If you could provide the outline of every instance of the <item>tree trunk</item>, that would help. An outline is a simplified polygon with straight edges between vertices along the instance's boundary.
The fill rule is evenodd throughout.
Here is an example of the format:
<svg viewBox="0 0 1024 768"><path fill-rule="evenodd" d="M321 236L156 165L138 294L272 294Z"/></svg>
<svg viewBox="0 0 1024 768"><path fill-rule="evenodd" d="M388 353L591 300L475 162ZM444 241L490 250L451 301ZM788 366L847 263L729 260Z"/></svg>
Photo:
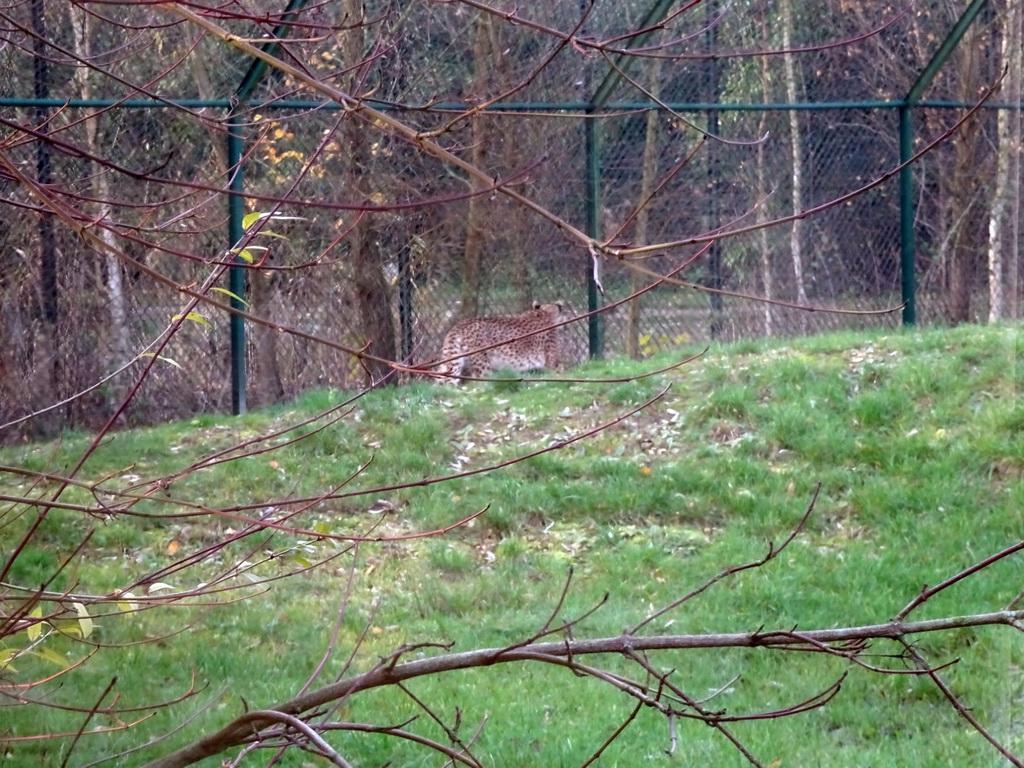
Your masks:
<svg viewBox="0 0 1024 768"><path fill-rule="evenodd" d="M949 276L948 319L955 324L971 321L971 296L975 273L982 269L979 257L985 246L979 240L979 212L972 212L972 207L988 198L977 186L980 169L979 164L985 156L978 116L968 119L952 138L954 157L948 188L949 216L953 228L949 241ZM978 52L980 42L977 24L972 26L957 49L959 70L962 76L957 80L961 98L966 101L973 99L980 86Z"/></svg>
<svg viewBox="0 0 1024 768"><path fill-rule="evenodd" d="M350 249L349 258L354 274L355 301L359 319L358 342L364 346L367 353L383 360L394 360L397 356L387 280L381 267L381 260L374 244L374 231L365 219L355 226L349 238ZM387 363L378 360L364 359L361 364L366 374L366 385L371 386L385 381L385 376L393 370ZM386 379L386 383L394 384L397 380L393 376Z"/></svg>
<svg viewBox="0 0 1024 768"><path fill-rule="evenodd" d="M642 207L637 211L634 240L637 245L646 245L648 238L649 211L646 201L653 191L656 180L658 160L657 132L660 110L650 109L646 116L646 128L642 162L642 175L639 199ZM641 333L642 295L630 302L628 306L626 337L626 350L629 357L638 360L641 356L640 339ZM651 94L657 98L659 91L660 59L655 58L651 62L651 75L649 86ZM646 281L645 277L635 272L631 274L630 286L631 294L641 289Z"/></svg>
<svg viewBox="0 0 1024 768"><path fill-rule="evenodd" d="M109 248L102 254L105 270L105 288L109 324L108 369L114 370L128 362L131 356L131 347L128 326L128 313L123 278L123 266L115 254L116 246L115 235L108 229L100 228L98 232L100 238ZM91 60L91 25L92 15L74 6L70 6L71 24L75 48L78 56L85 60ZM110 198L108 173L84 173L84 178L91 178L93 198L98 201L95 212L97 220L102 221L110 214L110 206L107 202ZM99 138L98 112L91 109L82 122L86 135L86 146L93 156L99 157L103 155ZM91 85L88 77L90 69L83 67L75 70L75 78L79 97L84 100L92 99ZM110 408L114 409L126 393L124 381L113 380L110 387Z"/></svg>
<svg viewBox="0 0 1024 768"><path fill-rule="evenodd" d="M486 230L484 220L485 216L486 200L484 196L477 195L469 199L461 284L460 315L465 318L480 315L481 270ZM471 119L472 140L471 161L479 169L484 158L485 131L483 127L486 118L480 115L474 115Z"/></svg>
<svg viewBox="0 0 1024 768"><path fill-rule="evenodd" d="M42 395L44 402L53 402L59 399L61 372L61 348L59 330L59 307L58 262L53 217L44 211L38 215L39 250L39 304L42 323L41 343L36 346L40 368L47 372L35 382L43 390ZM49 78L47 37L44 0L32 0L31 9L33 32L34 76L34 97L41 100L49 98ZM45 187L52 183L51 149L45 140L39 138L36 142L36 167L38 184ZM40 131L47 132L45 125L50 115L50 108L43 106L35 108L35 121Z"/></svg>
<svg viewBox="0 0 1024 768"><path fill-rule="evenodd" d="M767 226L762 226L757 235L757 240L760 257L762 284L762 296L766 301L762 304L765 337L771 337L774 333L772 300L774 293L774 286L771 254ZM767 208L768 188L767 179L765 141L758 141L756 153L756 184L758 209L756 215L757 224L765 225L769 219ZM761 56L762 99L766 104L771 102L770 71L771 57ZM767 131L767 111L761 110L758 128L758 136L763 137ZM762 9L761 19L764 42L768 41L767 25Z"/></svg>
<svg viewBox="0 0 1024 768"><path fill-rule="evenodd" d="M989 306L988 322L996 322L1005 316L1003 251L1005 246L1007 200L1009 188L1009 116L1007 110L1000 110L997 116L997 133L998 139L997 162L993 199L989 214L988 270Z"/></svg>
<svg viewBox="0 0 1024 768"><path fill-rule="evenodd" d="M1012 4L1003 16L1001 59L1007 71L1002 93L1003 100L1016 108L998 110L997 118L997 153L994 194L989 216L988 271L989 295L989 321L994 322L1016 314L1019 220L1020 178L1020 141L1021 55L1022 13L1020 4Z"/></svg>
<svg viewBox="0 0 1024 768"><path fill-rule="evenodd" d="M802 193L803 176L802 153L802 137L799 120L799 112L791 109L789 113L792 154L792 206L794 214L799 214L803 210ZM807 305L807 299L803 273L804 269L802 249L803 221L798 218L792 222L790 239L797 303L801 305ZM791 53L784 53L785 76L788 101L792 104L797 103L798 93L794 57ZM782 0L781 9L783 20L783 48L787 51L792 50L792 34L794 25L792 0ZM806 313L800 312L800 333L807 333Z"/></svg>
<svg viewBox="0 0 1024 768"><path fill-rule="evenodd" d="M387 277L384 272L384 261L378 252L373 226L368 214L354 226L348 238L348 257L353 283L357 317L356 339L365 352L379 359L362 358L361 364L366 377L366 387L381 383L396 384L396 377L386 375L394 371L387 362L396 359L397 353ZM374 190L369 188L374 177L370 167L373 159L366 140L366 127L357 117L349 116L340 130L349 148L345 188L367 200L372 199ZM347 17L352 25L341 38L346 64L351 70L352 83L358 82L364 73L365 52L364 37L366 27L359 22L365 18L360 0L347 0L344 7Z"/></svg>
<svg viewBox="0 0 1024 768"><path fill-rule="evenodd" d="M481 266L485 242L487 197L478 195L469 199L463 260L460 311L462 318L480 315L481 277ZM493 22L490 14L481 14L477 21L473 49L475 80L473 91L484 92L493 63L490 37L493 32ZM476 113L471 119L472 140L469 160L476 168L483 168L488 140L488 118Z"/></svg>
<svg viewBox="0 0 1024 768"><path fill-rule="evenodd" d="M273 329L258 323L254 323L249 326L252 341L253 361L255 374L253 383L254 405L265 406L284 400L285 390L280 372L279 357L279 333ZM248 289L253 309L264 317L270 317L276 314L270 310L275 304L277 273L255 270L248 273Z"/></svg>

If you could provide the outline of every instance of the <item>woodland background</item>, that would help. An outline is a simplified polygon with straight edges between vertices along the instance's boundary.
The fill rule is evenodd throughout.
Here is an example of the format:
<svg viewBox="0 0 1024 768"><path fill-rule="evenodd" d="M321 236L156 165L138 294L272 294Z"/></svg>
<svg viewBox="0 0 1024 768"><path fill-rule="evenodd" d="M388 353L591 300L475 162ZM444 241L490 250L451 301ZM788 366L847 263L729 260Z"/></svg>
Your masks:
<svg viewBox="0 0 1024 768"><path fill-rule="evenodd" d="M281 401L314 387L350 388L384 372L309 339L325 337L393 361L422 362L436 355L443 332L460 316L517 312L536 300L562 299L576 314L623 298L646 282L611 259L603 264L597 301L591 253L552 223L407 142L374 131L285 74L262 70L249 55L172 22L160 3L74 3L33 0L4 3L0 27L0 148L13 168L0 177L5 214L0 232L0 424L61 402L135 359L180 309L179 287L203 281L210 262L230 257L229 188L244 195L244 209L304 218L275 222L278 238L236 285L253 313L308 337L249 326L245 364L251 406ZM620 247L671 243L636 260L662 275L692 256L711 233L744 228L812 210L880 179L885 182L804 218L718 240L680 276L699 286L817 307L875 311L900 305L899 106L967 7L963 2L896 3L853 0L695 3L682 9L650 1L538 5L521 24L461 3L372 1L312 4L251 3L246 15L226 8L217 14L231 32L260 43L278 24L287 58L317 77L348 89L417 131L437 131L447 148L580 229ZM997 0L985 4L913 111L915 152L941 136L998 83L1000 89L949 138L912 165L918 323L955 323L1013 317L1019 305L1019 7ZM638 357L681 344L900 323L900 312L872 315L813 314L665 284L601 318L603 338L581 323L568 328L577 361L591 352ZM229 318L215 311L177 334L163 354L183 366L161 365L121 415L121 424L145 423L232 407ZM104 423L124 394L114 380L23 428L36 433ZM161 283L82 239L15 178L22 174L63 202L79 220L102 222L95 231L168 279ZM546 33L578 28L580 39L623 40L589 50ZM242 142L238 165L229 158L228 133ZM671 8L668 25L650 24L644 16ZM596 142L595 167L587 168L587 141Z"/></svg>

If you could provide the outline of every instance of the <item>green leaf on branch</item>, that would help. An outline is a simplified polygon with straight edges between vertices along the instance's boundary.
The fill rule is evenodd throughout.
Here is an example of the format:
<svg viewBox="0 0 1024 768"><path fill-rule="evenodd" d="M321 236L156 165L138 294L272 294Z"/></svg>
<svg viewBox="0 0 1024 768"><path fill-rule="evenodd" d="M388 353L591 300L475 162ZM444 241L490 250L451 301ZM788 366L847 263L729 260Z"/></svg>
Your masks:
<svg viewBox="0 0 1024 768"><path fill-rule="evenodd" d="M252 225L268 214L257 212L252 212L244 216L242 222L242 228L247 231Z"/></svg>
<svg viewBox="0 0 1024 768"><path fill-rule="evenodd" d="M250 264L254 263L255 257L252 251L265 251L269 250L267 247L251 245L247 247L239 249L237 248L231 250L230 252L236 255L241 259Z"/></svg>
<svg viewBox="0 0 1024 768"><path fill-rule="evenodd" d="M42 624L41 623L33 623L27 627L26 631L30 641L33 642L40 636L42 629ZM29 612L29 617L33 619L41 619L42 615L42 608L40 604L38 604Z"/></svg>
<svg viewBox="0 0 1024 768"><path fill-rule="evenodd" d="M265 218L276 221L299 220L305 220L304 217L290 216L261 212L252 212L244 216L242 222L243 230L247 231L257 222Z"/></svg>
<svg viewBox="0 0 1024 768"><path fill-rule="evenodd" d="M172 321L177 321L183 319L191 320L198 323L209 326L209 323L205 317L197 312L190 312L185 315L178 314L172 317Z"/></svg>
<svg viewBox="0 0 1024 768"><path fill-rule="evenodd" d="M224 294L237 301L246 307L251 307L251 304L230 290L218 287L214 287L210 290L219 292Z"/></svg>

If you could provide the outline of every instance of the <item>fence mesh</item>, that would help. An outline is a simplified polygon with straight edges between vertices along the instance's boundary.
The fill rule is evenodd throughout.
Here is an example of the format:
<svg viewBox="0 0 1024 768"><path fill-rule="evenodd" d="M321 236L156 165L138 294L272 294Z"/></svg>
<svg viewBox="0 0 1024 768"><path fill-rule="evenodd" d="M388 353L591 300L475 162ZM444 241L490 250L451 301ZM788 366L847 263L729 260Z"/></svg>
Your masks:
<svg viewBox="0 0 1024 768"><path fill-rule="evenodd" d="M600 231L616 244L685 243L652 251L636 263L664 275L698 252L702 234L745 229L716 242L677 277L719 292L665 284L604 315L605 355L641 355L705 342L898 324L900 315L802 312L786 304L866 312L900 304L899 124L897 110L879 101L905 92L931 51L913 49L912 19L859 46L812 49L826 39L873 30L875 19L824 4L814 23L799 23L798 109L788 102L782 57L673 57L689 49L677 40L659 56L618 59L545 37L539 28L573 29L580 17L565 4L533 14L537 26L507 23L500 14L455 14L450 4L420 4L400 16L381 9L380 45L370 33L353 42L341 9L318 3L302 17L311 29L334 29L334 36L303 35L287 45L287 59L351 92L371 93L376 105L580 230L587 228L588 121L596 122ZM114 8L139 34L126 44L117 25L92 16L86 57L100 68L85 72L65 51L78 42L44 38L50 68L42 92L28 3L7 12L0 62L3 153L16 172L0 175L6 222L0 241L0 423L89 391L34 423L36 430L95 425L110 416L144 364L155 367L123 416L125 423L149 422L231 407L229 318L224 312L202 310L203 322L187 322L156 361L138 354L159 339L185 303L179 287L201 285L229 254L227 102L199 102L233 93L252 62L179 24L164 33L153 6ZM420 363L437 355L444 332L459 316L514 313L537 301L563 300L574 313L586 312L592 255L554 223L351 110L321 101L291 77L271 71L234 114L245 135L241 168L246 210L282 214L246 279L249 311L298 334L250 323L246 345L251 405L267 405L314 387L354 388L365 380L361 364L332 344L359 350L372 340L388 358ZM991 184L983 182L995 161L997 109L980 111L959 134L914 165L920 321L977 321L987 313L985 254ZM716 44L732 50L780 47L765 25L769 8L741 14L707 3L714 25L701 13L688 22L698 53ZM636 29L647 5L596 3L585 27L605 40ZM612 259L601 263L602 304L615 303L650 282ZM916 150L958 121L963 107L916 108ZM967 54L978 57L974 84L995 72L998 47L988 25ZM863 61L897 41L905 48L887 79L867 81ZM935 99L976 98L952 70L936 80ZM109 223L92 229L135 261L119 260L76 230L91 221ZM587 327L582 322L566 329L576 362L589 354ZM45 23L51 30L77 15L68 3L46 2ZM587 110L584 102L613 72L620 74L600 111ZM448 105L498 97L490 109L469 115ZM266 34L265 24L224 21L238 35ZM798 213L797 225L755 226ZM827 205L889 174L886 180L837 204ZM937 16L927 23L942 31L951 20ZM32 189L35 183L49 191L50 205ZM129 363L128 371L106 382L103 377ZM384 307L371 323L368 307Z"/></svg>

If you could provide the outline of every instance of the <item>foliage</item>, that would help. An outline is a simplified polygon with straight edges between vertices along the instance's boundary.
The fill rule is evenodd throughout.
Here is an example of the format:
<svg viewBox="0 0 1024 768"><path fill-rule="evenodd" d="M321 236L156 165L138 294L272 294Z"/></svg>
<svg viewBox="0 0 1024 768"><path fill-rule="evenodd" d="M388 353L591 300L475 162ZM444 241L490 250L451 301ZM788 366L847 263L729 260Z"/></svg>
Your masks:
<svg viewBox="0 0 1024 768"><path fill-rule="evenodd" d="M839 130L791 112L781 154L769 160L773 124L688 117L688 104L775 93L772 61L784 64L787 99L822 85L811 77L899 34L929 38L931 14L871 16L862 3L814 5L843 22L833 28L784 11L784 42L799 28L807 45L775 49L769 6L692 4L649 18L642 3L504 7L469 1L411 4L341 0L268 13L259 3L15 3L3 8L2 75L31 85L32 99L0 119L0 181L11 224L0 261L0 409L10 447L0 469L0 693L10 705L0 733L8 753L43 763L142 759L162 768L219 756L279 763L406 762L587 764L696 748L696 761L815 762L884 741L864 695L881 688L900 701L915 750L962 754L967 764L997 752L1016 765L1018 745L983 670L1014 677L1012 629L1020 629L1019 532L1013 531L1021 468L1014 326L927 336L822 339L791 346L678 350L688 340L805 326L810 310L854 327L892 323L894 272L876 234L891 223L884 192L900 170L887 152L859 152L839 185L802 173L834 155ZM568 373L444 391L428 382L432 340L460 314L476 314L490 288L519 303L584 294L647 366L597 362ZM915 159L951 158L934 200L936 273L948 276L959 320L970 316L969 257L986 223L973 177L996 151L1005 171L1014 136L1001 121L998 146L987 140L984 104L998 77L972 27L958 111L933 124ZM224 420L225 337L246 325L255 401L268 406L319 384L302 402ZM603 150L609 173L585 201L582 139ZM569 86L589 100L557 115L532 115L538 102L565 98ZM412 310L417 292L443 297L433 330ZM840 274L836 255L855 238L872 256ZM157 411L191 417L141 432L129 428ZM793 735L802 717L827 723L818 741ZM963 679L946 663L961 652L978 666ZM562 330L582 342L581 315ZM533 735L539 722L556 736L543 745ZM216 203L227 200L229 239ZM580 676L578 700L561 692ZM141 97L147 111L122 111ZM229 90L231 102L202 99Z"/></svg>

